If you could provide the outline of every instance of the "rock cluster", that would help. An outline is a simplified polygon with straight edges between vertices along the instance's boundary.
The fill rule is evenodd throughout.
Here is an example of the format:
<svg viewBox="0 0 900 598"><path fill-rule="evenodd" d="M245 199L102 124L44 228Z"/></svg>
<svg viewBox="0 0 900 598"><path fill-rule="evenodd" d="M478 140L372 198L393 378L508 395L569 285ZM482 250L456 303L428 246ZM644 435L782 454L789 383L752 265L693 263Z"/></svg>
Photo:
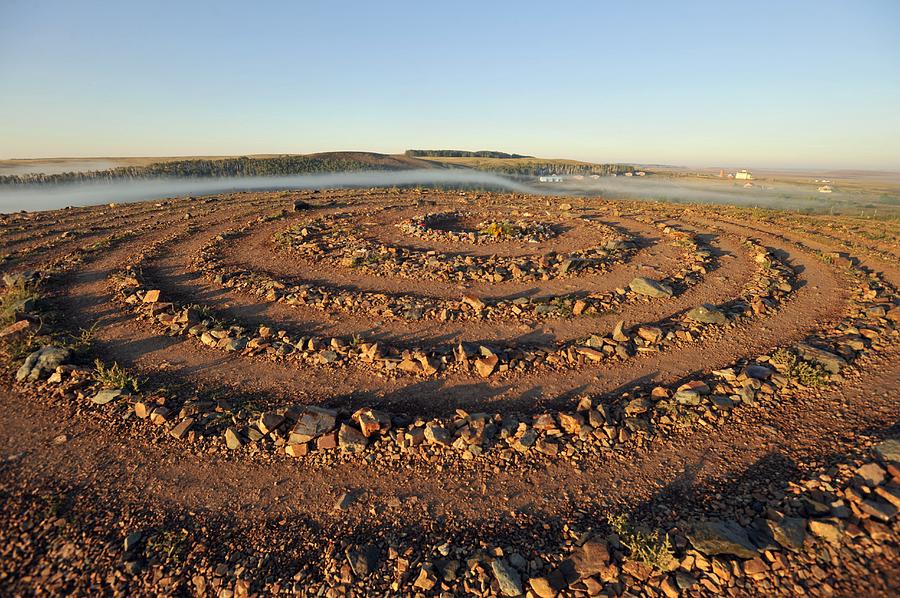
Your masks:
<svg viewBox="0 0 900 598"><path fill-rule="evenodd" d="M446 242L463 242L479 244L513 241L522 241L532 243L538 243L553 237L556 233L551 225L536 221L484 220L471 230L459 230L434 228L438 225L474 218L475 214L469 212L453 211L451 212L432 212L406 220L396 225L404 232L429 241ZM532 215L525 213L526 218Z"/></svg>
<svg viewBox="0 0 900 598"><path fill-rule="evenodd" d="M598 273L607 271L611 265L625 261L636 248L634 243L618 234L614 229L596 221L583 219L583 224L594 228L605 241L595 246L565 254L549 253L545 255L508 257L499 255L483 256L427 251L377 242L364 237L350 218L354 215L338 213L313 219L304 224L295 225L276 235L275 239L278 246L310 260L330 262L343 268L358 268L375 275L464 282L468 281L499 282L514 280L529 282L575 276L584 272Z"/></svg>

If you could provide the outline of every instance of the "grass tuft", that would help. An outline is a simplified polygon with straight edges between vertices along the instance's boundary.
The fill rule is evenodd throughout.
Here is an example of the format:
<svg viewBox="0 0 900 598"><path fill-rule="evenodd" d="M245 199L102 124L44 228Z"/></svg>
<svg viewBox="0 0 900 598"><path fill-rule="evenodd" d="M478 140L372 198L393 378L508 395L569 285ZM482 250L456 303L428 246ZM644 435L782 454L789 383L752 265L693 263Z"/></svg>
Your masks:
<svg viewBox="0 0 900 598"><path fill-rule="evenodd" d="M111 366L106 366L99 358L95 362L95 370L93 376L96 381L100 383L103 388L112 389L124 389L131 388L135 392L139 392L139 382L138 378L128 373L126 369L115 363Z"/></svg>
<svg viewBox="0 0 900 598"><path fill-rule="evenodd" d="M624 514L607 516L608 523L619 538L620 543L628 549L630 558L643 563L655 569L665 571L669 569L674 561L674 551L668 534L661 534L659 530L648 532L635 528Z"/></svg>
<svg viewBox="0 0 900 598"><path fill-rule="evenodd" d="M803 386L819 388L828 384L829 378L828 372L820 366L803 360L793 352L787 349L781 348L774 352L772 359L774 362L783 366L788 377Z"/></svg>

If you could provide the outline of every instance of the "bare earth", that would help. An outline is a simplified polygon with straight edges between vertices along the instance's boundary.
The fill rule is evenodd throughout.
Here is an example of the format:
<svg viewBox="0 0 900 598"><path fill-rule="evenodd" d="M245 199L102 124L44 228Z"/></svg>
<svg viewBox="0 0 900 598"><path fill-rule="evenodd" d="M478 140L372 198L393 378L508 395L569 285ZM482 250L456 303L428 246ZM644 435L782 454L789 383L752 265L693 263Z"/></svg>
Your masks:
<svg viewBox="0 0 900 598"><path fill-rule="evenodd" d="M0 216L0 263L12 296L20 282L36 294L33 304L14 311L0 328L26 320L28 328L0 337L5 363L0 399L0 592L4 595L476 595L481 596L896 595L900 587L900 456L896 447L900 356L900 274L897 224L838 217L616 201L433 191L339 190L323 192L253 193ZM395 225L428 212L456 210L552 225L556 234L540 243L435 241L407 233ZM348 257L327 247L329 216L345 215L354 239L380 250ZM15 379L28 354L46 346L69 347L67 358L29 381ZM564 267L565 257L599 244L600 224L628 243L609 247L609 265L587 261ZM497 277L442 273L440 263L464 260L496 266ZM629 289L636 276L671 284L672 297L648 297ZM138 379L138 389L95 372L95 358ZM698 322L691 310L705 303L724 317L717 323ZM544 255L541 272L516 274L508 266ZM302 434L303 416L332 417L313 434ZM290 248L276 239L305 227L304 246ZM793 522L801 531L795 545L779 533ZM104 390L122 390L109 403L98 400ZM325 290L325 298L304 293L304 284ZM412 277L402 264L425 263Z"/></svg>

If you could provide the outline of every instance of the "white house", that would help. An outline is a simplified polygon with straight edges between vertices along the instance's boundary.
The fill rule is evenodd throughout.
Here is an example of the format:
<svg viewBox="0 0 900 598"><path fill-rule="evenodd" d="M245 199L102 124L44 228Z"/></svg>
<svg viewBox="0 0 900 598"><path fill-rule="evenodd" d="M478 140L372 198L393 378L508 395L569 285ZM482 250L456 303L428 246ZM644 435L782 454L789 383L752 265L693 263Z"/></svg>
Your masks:
<svg viewBox="0 0 900 598"><path fill-rule="evenodd" d="M833 192L833 188L829 185L824 185L819 187L818 188L818 192L823 193L829 193L829 194Z"/></svg>
<svg viewBox="0 0 900 598"><path fill-rule="evenodd" d="M750 172L745 169L735 172L735 179L744 180L752 180L753 176Z"/></svg>
<svg viewBox="0 0 900 598"><path fill-rule="evenodd" d="M563 180L561 176L553 174L554 175L550 175L540 176L539 179L540 182L561 183Z"/></svg>

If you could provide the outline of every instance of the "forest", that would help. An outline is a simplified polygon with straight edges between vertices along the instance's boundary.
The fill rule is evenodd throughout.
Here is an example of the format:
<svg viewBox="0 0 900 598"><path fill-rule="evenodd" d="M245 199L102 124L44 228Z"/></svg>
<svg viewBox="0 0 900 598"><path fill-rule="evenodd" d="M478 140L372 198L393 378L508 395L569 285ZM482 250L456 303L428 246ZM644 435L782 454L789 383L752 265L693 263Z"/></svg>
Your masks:
<svg viewBox="0 0 900 598"><path fill-rule="evenodd" d="M157 178L182 178L276 176L362 170L398 170L398 166L337 156L284 156L257 158L246 157L215 159L195 159L153 163L145 166L126 166L103 170L50 174L36 173L0 176L0 185L51 184Z"/></svg>

